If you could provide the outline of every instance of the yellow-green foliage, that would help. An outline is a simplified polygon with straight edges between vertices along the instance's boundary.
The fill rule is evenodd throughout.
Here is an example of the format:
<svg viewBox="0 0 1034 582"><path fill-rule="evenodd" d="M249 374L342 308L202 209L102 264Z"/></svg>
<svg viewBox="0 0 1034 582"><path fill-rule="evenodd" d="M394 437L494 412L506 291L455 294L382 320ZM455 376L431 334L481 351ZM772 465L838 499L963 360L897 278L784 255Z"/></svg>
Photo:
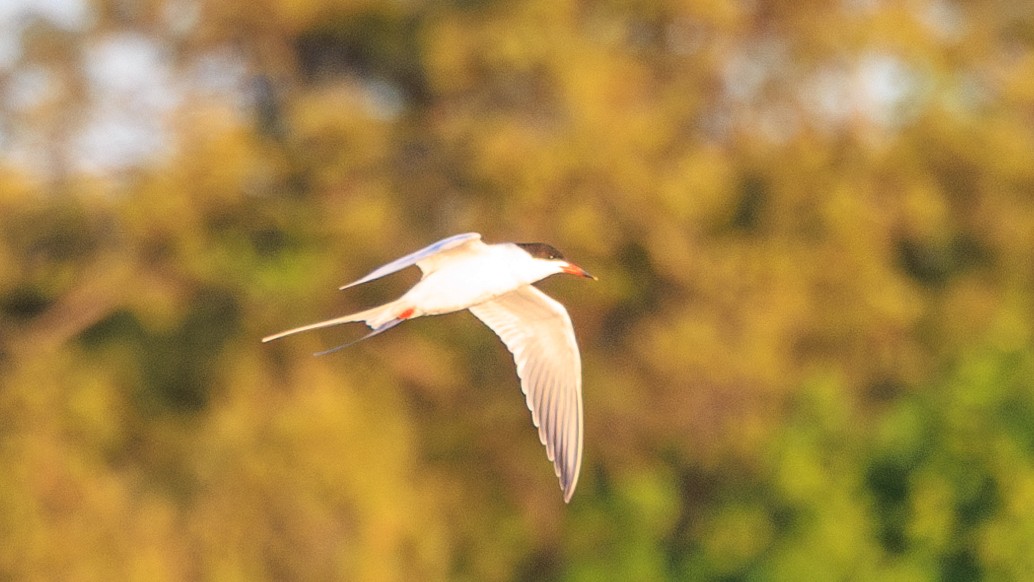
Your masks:
<svg viewBox="0 0 1034 582"><path fill-rule="evenodd" d="M4 70L49 71L52 87L39 105L4 103L0 156L30 130L46 143L43 167L14 154L0 161L0 579L137 580L828 580L1025 579L1034 569L1034 12L1009 2L533 2L215 1L149 3L150 9L97 5L76 35L36 25L21 31L22 54ZM543 286L569 307L583 350L586 435L582 480L566 507L523 404L510 356L490 331L466 315L419 320L329 357L310 355L362 333L348 326L261 345L264 334L375 304L404 290L413 273L339 294L334 289L388 260L450 234L479 230L488 241L549 241L601 279L596 283L556 278ZM91 41L124 27L154 35L183 77L220 50L247 63L239 94L189 93L167 116L169 143L146 162L99 174L78 166L68 142L90 98L80 64ZM264 99L251 81L273 88Z"/></svg>

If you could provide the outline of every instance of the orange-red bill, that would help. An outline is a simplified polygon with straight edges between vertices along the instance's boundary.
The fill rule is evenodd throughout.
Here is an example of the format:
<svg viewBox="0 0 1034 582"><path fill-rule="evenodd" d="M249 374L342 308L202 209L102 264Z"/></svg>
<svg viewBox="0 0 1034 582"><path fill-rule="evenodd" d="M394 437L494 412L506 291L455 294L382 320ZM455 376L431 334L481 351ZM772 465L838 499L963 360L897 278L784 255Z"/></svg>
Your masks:
<svg viewBox="0 0 1034 582"><path fill-rule="evenodd" d="M572 263L568 263L562 270L565 273L586 278L590 278L594 280L598 280L597 278L586 271L580 267Z"/></svg>

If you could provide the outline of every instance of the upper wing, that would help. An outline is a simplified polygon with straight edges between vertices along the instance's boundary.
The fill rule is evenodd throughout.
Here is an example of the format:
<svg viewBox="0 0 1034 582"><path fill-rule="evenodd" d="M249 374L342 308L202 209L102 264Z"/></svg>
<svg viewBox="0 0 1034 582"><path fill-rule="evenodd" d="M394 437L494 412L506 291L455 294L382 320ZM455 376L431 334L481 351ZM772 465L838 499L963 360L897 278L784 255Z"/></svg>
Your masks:
<svg viewBox="0 0 1034 582"><path fill-rule="evenodd" d="M452 236L432 244L420 250L400 258L377 269L358 280L338 288L341 290L373 280L396 272L413 265L418 265L424 273L432 270L437 257L442 253L471 243L475 241L480 241L481 235L477 233L465 233Z"/></svg>
<svg viewBox="0 0 1034 582"><path fill-rule="evenodd" d="M497 334L514 356L518 375L535 425L539 428L540 439L546 447L548 459L552 460L564 494L565 502L570 500L579 476L583 439L580 355L569 315L562 305L534 287L528 285L488 302L473 306L468 309Z"/></svg>

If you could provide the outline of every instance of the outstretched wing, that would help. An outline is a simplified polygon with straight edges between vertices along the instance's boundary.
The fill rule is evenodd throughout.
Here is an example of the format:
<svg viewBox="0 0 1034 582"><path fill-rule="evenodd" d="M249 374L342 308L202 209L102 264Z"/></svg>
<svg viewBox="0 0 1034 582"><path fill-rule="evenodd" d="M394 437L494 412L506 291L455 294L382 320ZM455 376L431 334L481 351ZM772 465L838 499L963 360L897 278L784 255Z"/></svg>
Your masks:
<svg viewBox="0 0 1034 582"><path fill-rule="evenodd" d="M418 265L425 274L433 268L441 254L475 242L480 242L481 235L477 233L465 233L452 236L434 243L422 249L398 259L377 269L358 280L338 288L342 290L391 274L413 265Z"/></svg>
<svg viewBox="0 0 1034 582"><path fill-rule="evenodd" d="M570 500L579 476L583 440L580 356L570 317L562 305L529 284L491 301L468 308L472 313L494 331L513 354L527 403L543 444L559 478L565 502Z"/></svg>

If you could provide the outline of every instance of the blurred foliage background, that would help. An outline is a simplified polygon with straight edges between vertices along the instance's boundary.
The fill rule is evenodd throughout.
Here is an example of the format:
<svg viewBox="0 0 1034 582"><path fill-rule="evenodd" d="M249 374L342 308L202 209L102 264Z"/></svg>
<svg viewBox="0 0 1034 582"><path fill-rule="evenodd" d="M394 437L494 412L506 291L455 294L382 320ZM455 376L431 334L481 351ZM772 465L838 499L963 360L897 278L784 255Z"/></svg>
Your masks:
<svg viewBox="0 0 1034 582"><path fill-rule="evenodd" d="M671 1L58 0L8 3L0 15L0 536L0 579L283 580L1016 580L1034 571L1034 6L1005 0ZM546 241L601 278L595 283L558 278L542 285L571 311L584 357L585 459L579 489L566 507L520 395L510 356L492 333L468 315L420 320L329 357L310 355L362 333L352 326L260 345L265 334L368 306L403 292L415 273L341 293L334 289L384 262L450 234L480 231L488 241Z"/></svg>

